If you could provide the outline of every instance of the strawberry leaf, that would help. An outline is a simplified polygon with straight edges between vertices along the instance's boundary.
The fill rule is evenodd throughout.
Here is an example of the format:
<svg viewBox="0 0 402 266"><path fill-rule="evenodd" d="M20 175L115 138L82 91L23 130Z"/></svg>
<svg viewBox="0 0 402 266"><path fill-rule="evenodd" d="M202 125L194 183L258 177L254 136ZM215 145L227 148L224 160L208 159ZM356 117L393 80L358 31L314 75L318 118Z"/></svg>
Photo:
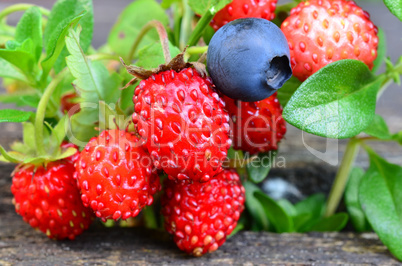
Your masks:
<svg viewBox="0 0 402 266"><path fill-rule="evenodd" d="M379 70L383 63L386 57L387 50L386 47L386 37L384 31L380 28L378 28L378 32L377 35L379 39L377 50L377 56L373 63L374 65L373 69L372 70L371 69L372 73L376 73Z"/></svg>
<svg viewBox="0 0 402 266"><path fill-rule="evenodd" d="M42 15L38 7L33 6L27 10L21 18L17 25L15 35L15 40L20 43L23 43L27 39L31 39L33 42L32 52L37 63L42 53Z"/></svg>
<svg viewBox="0 0 402 266"><path fill-rule="evenodd" d="M162 46L159 41L157 42L144 47L138 51L138 59L135 65L148 69L156 68L160 65L165 63ZM180 53L180 50L169 42L169 48L171 55L172 59L173 58Z"/></svg>
<svg viewBox="0 0 402 266"><path fill-rule="evenodd" d="M8 109L4 109L0 110L0 123L3 122L15 122L17 123L24 122L30 119L30 117L34 115L32 112L24 111L20 110Z"/></svg>
<svg viewBox="0 0 402 266"><path fill-rule="evenodd" d="M382 117L376 114L373 120L369 126L364 130L364 133L382 140L388 140L392 138L391 134L385 121Z"/></svg>
<svg viewBox="0 0 402 266"><path fill-rule="evenodd" d="M365 148L368 152L370 160L370 166L360 182L359 191L359 200L362 208L369 222L381 240L388 248L395 257L402 261L402 248L401 244L402 234L402 189L402 167L388 162L382 158L369 148Z"/></svg>
<svg viewBox="0 0 402 266"><path fill-rule="evenodd" d="M283 115L286 121L298 128L309 133L324 137L341 139L353 137L363 131L371 122L375 113L377 94L385 76L376 79L366 65L360 61L347 59L334 62L321 69L302 83L289 101L284 110Z"/></svg>
<svg viewBox="0 0 402 266"><path fill-rule="evenodd" d="M0 58L0 77L7 78L15 79L23 82L27 83L27 80L25 76L21 73L19 69L15 68L12 64L2 58Z"/></svg>
<svg viewBox="0 0 402 266"><path fill-rule="evenodd" d="M120 56L126 58L128 57L132 45L143 27L151 20L157 20L166 26L169 24L169 19L163 8L154 0L136 0L126 7L120 15L116 23L113 27L108 38L108 44L112 50ZM139 48L159 40L156 30L153 30L146 34L142 40Z"/></svg>
<svg viewBox="0 0 402 266"><path fill-rule="evenodd" d="M232 2L234 0L189 0L188 3L192 10L197 14L203 14L209 9L213 9L213 14L217 13L218 11L222 9L228 4Z"/></svg>
<svg viewBox="0 0 402 266"><path fill-rule="evenodd" d="M402 0L383 0L385 5L386 5L390 12L394 15L400 20L402 21Z"/></svg>

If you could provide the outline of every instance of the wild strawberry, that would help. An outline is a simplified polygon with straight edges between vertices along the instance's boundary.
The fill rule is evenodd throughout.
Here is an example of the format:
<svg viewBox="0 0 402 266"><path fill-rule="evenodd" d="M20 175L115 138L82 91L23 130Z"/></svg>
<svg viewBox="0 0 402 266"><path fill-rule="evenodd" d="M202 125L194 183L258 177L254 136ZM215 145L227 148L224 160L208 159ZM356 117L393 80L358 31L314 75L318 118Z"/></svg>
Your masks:
<svg viewBox="0 0 402 266"><path fill-rule="evenodd" d="M161 199L162 207L162 213L165 218L165 227L168 232L174 235L174 240L179 248L184 251L195 256L200 256L208 252L213 252L226 241L226 237L233 231L244 208L245 196L245 190L240 181L239 175L234 170L225 170L207 183L202 183L196 182L192 183L184 182L177 183L174 181L166 179L165 186L165 192Z"/></svg>
<svg viewBox="0 0 402 266"><path fill-rule="evenodd" d="M152 162L150 157L146 151L141 147L137 137L132 133L119 130L105 130L97 137L92 138L81 153L80 157L76 164L77 174L77 179L82 193L81 198L85 206L90 206L95 212L96 216L105 221L107 219L124 219L137 216L143 207L153 203L153 195L160 190L159 176L152 171Z"/></svg>
<svg viewBox="0 0 402 266"><path fill-rule="evenodd" d="M48 163L46 167L42 166L26 165L19 165L14 172L12 182L11 190L14 196L15 208L17 213L20 214L27 223L45 233L49 238L61 240L66 238L73 239L89 227L93 219L93 213L91 209L85 207L81 201L80 194L73 176L75 168L72 162L68 160L61 160Z"/></svg>
<svg viewBox="0 0 402 266"><path fill-rule="evenodd" d="M172 70L165 71L154 74L149 78L141 81L135 92L133 100L135 105L135 112L133 116L133 121L137 128L139 133L146 143L148 150L154 161L154 165L159 169L163 169L171 179L188 180L205 182L222 171L222 161L227 157L227 151L231 144L229 137L229 116L223 109L224 103L214 90L211 78L204 78L196 71L191 68L185 68L179 72Z"/></svg>
<svg viewBox="0 0 402 266"><path fill-rule="evenodd" d="M377 34L377 27L370 21L369 14L356 5L353 1L339 0L309 0L311 1L302 2L296 7L292 9L290 15L282 24L281 28L285 35L289 44L291 59L291 63L293 70L293 75L302 81L326 65L332 62L343 59L352 59L361 60L371 69L377 54L378 39Z"/></svg>
<svg viewBox="0 0 402 266"><path fill-rule="evenodd" d="M286 124L282 116L282 108L275 94L266 99L255 102L243 102L235 100L225 96L224 100L226 103L226 110L228 111L233 123L232 129L233 137L233 147L253 154L261 152L265 152L278 149L277 143L282 139L286 132Z"/></svg>
<svg viewBox="0 0 402 266"><path fill-rule="evenodd" d="M69 116L71 116L74 114L79 112L80 110L80 104L73 101L76 100L78 96L77 95L75 92L71 92L73 93L70 93L63 95L60 101L61 102L61 106L60 108L63 114L64 113L68 113Z"/></svg>
<svg viewBox="0 0 402 266"><path fill-rule="evenodd" d="M77 149L77 152L71 156L64 159L67 160L68 160L74 164L79 158L80 156L80 152L78 150L78 146L72 143L70 143L65 141L59 146L64 149L73 148Z"/></svg>
<svg viewBox="0 0 402 266"><path fill-rule="evenodd" d="M269 20L273 20L275 17L275 12L277 0L260 0L256 1L252 0L235 0L227 5L221 10L216 14L211 22L211 26L217 31L221 27L231 21L241 18L248 18L252 17L257 18L261 18Z"/></svg>

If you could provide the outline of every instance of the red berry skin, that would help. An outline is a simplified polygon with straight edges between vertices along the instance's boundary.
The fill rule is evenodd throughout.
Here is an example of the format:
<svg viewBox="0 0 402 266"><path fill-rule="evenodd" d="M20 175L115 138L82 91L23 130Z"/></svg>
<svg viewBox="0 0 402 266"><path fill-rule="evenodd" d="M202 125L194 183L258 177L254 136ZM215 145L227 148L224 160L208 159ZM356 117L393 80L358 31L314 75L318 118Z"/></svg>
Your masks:
<svg viewBox="0 0 402 266"><path fill-rule="evenodd" d="M256 154L262 152L266 152L278 149L278 143L284 136L286 132L286 123L282 116L282 108L276 96L277 92L271 96L263 100L255 102L242 102L225 96L224 100L226 103L226 109L229 113L232 123L232 137L234 149L242 150L251 154Z"/></svg>
<svg viewBox="0 0 402 266"><path fill-rule="evenodd" d="M26 165L18 166L14 172L11 189L14 196L15 206L16 212L22 216L25 222L29 223L33 228L37 228L44 233L50 238L60 240L68 238L72 240L89 227L93 219L93 213L91 209L84 206L81 200L80 194L73 176L75 168L72 162L68 160L62 160L49 163L46 167L40 166Z"/></svg>
<svg viewBox="0 0 402 266"><path fill-rule="evenodd" d="M374 60L377 55L378 40L377 33L378 29L370 20L369 14L356 5L353 1L339 0L313 0L302 2L291 10L290 16L282 23L281 28L287 39L289 44L293 73L299 80L303 81L311 75L326 65L338 60L345 59L354 59L362 61L372 70Z"/></svg>
<svg viewBox="0 0 402 266"><path fill-rule="evenodd" d="M232 0L234 1L227 5L215 15L213 19L210 24L214 29L216 31L227 23L237 19L244 18L250 18L252 17L257 18L261 18L269 20L273 20L275 17L275 12L277 0L261 0L257 1L253 0Z"/></svg>
<svg viewBox="0 0 402 266"><path fill-rule="evenodd" d="M71 92L73 93L70 93L63 95L60 101L61 103L61 105L60 109L62 113L69 113L67 114L71 117L74 114L79 112L80 110L80 104L78 103L74 103L73 100L75 100L78 96L75 92Z"/></svg>
<svg viewBox="0 0 402 266"><path fill-rule="evenodd" d="M81 153L80 157L76 164L78 182L81 192L81 198L85 206L91 207L97 216L104 221L108 219L124 219L137 216L143 207L153 203L153 195L160 190L161 187L158 175L152 171L152 162L150 156L144 149L138 139L134 134L120 130L107 130L102 132L99 136L91 139Z"/></svg>
<svg viewBox="0 0 402 266"><path fill-rule="evenodd" d="M225 170L215 178L205 183L193 182L195 183L181 182L177 182L166 179L165 184L164 193L161 199L162 209L162 213L165 219L165 228L169 233L174 235L174 240L179 248L189 254L196 256L200 256L208 252L213 252L226 241L226 237L232 232L236 225L244 208L245 196L245 190L241 183L239 175L233 170Z"/></svg>
<svg viewBox="0 0 402 266"><path fill-rule="evenodd" d="M135 106L135 111L133 115L133 121L147 148L153 159L156 168L163 169L170 179L187 180L205 182L222 171L222 162L226 159L227 151L231 144L229 137L229 116L224 109L224 102L214 90L211 78L202 78L193 68L186 68L178 73L172 70L159 73L145 80L141 81L135 92L133 99Z"/></svg>

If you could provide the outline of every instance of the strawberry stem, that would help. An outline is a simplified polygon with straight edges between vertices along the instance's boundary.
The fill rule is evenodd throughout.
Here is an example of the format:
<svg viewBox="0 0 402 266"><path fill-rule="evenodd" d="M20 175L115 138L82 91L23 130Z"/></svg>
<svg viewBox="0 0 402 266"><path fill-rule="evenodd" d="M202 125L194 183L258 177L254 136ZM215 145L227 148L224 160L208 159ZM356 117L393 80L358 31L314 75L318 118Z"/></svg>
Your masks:
<svg viewBox="0 0 402 266"><path fill-rule="evenodd" d="M213 18L216 12L214 6L213 7L209 9L206 11L198 22L192 33L189 38L189 40L187 44L189 46L195 46L198 42L202 35L205 29Z"/></svg>
<svg viewBox="0 0 402 266"><path fill-rule="evenodd" d="M49 84L45 90L38 105L36 114L35 123L35 141L36 149L39 155L45 155L46 153L44 146L43 129L44 131L44 120L48 103L53 93L57 86L64 78L68 72L66 68L56 76Z"/></svg>
<svg viewBox="0 0 402 266"><path fill-rule="evenodd" d="M183 0L183 16L180 27L179 46L180 50L184 50L186 46L187 41L188 41L192 31L192 22L194 15L194 13L188 4L188 0Z"/></svg>
<svg viewBox="0 0 402 266"><path fill-rule="evenodd" d="M186 53L188 53L190 55L202 54L206 52L207 52L208 48L208 46L195 46L187 48Z"/></svg>
<svg viewBox="0 0 402 266"><path fill-rule="evenodd" d="M37 5L29 4L16 4L3 9L0 13L0 21L7 17L9 15L13 13L21 11L25 11L30 8ZM47 8L39 7L37 6L42 14L43 15L48 17L50 14L50 10L46 9Z"/></svg>
<svg viewBox="0 0 402 266"><path fill-rule="evenodd" d="M169 48L169 44L168 35L164 26L161 22L156 20L153 20L149 22L142 28L137 37L131 48L128 58L129 62L131 62L138 47L141 41L146 34L150 29L154 28L157 30L161 43L163 50L165 60L166 64L170 62L171 61L171 57Z"/></svg>

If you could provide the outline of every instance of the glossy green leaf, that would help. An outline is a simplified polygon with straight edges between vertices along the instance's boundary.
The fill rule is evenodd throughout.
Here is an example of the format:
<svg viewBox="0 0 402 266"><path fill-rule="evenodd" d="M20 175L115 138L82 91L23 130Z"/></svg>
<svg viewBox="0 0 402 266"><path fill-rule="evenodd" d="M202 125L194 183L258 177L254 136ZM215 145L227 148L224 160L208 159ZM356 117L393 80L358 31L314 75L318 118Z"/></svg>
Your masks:
<svg viewBox="0 0 402 266"><path fill-rule="evenodd" d="M369 149L367 149L370 157L370 166L360 182L359 193L359 200L363 210L374 231L377 233L381 241L385 244L395 257L402 261L402 244L401 246L402 233L402 167L388 162Z"/></svg>
<svg viewBox="0 0 402 266"><path fill-rule="evenodd" d="M267 195L260 191L256 191L254 194L259 201L263 207L266 215L278 233L289 232L294 232L294 226L292 218L290 217L282 207Z"/></svg>
<svg viewBox="0 0 402 266"><path fill-rule="evenodd" d="M314 194L299 202L294 206L297 214L294 219L297 226L297 232L304 232L309 231L312 225L319 221L322 217L324 213L325 209L325 195L321 193L316 193L318 194ZM306 218L308 215L309 219Z"/></svg>
<svg viewBox="0 0 402 266"><path fill-rule="evenodd" d="M301 84L302 82L299 81L296 77L292 76L289 80L285 82L285 83L277 92L277 97L282 107L285 107L290 99L294 93L298 88Z"/></svg>
<svg viewBox="0 0 402 266"><path fill-rule="evenodd" d="M400 20L402 21L402 0L383 0L385 5L387 6L390 12L394 15Z"/></svg>
<svg viewBox="0 0 402 266"><path fill-rule="evenodd" d="M246 208L251 215L253 223L255 223L256 228L258 231L262 230L267 231L269 228L269 221L267 216L266 216L264 208L260 202L260 201L255 198L254 193L258 191L262 191L256 185L248 181L247 181L242 184L245 188L246 192L246 203L245 201Z"/></svg>
<svg viewBox="0 0 402 266"><path fill-rule="evenodd" d="M347 213L337 213L333 215L332 216L321 219L310 228L309 231L324 232L340 231L341 230L345 227L348 221L349 217Z"/></svg>
<svg viewBox="0 0 402 266"><path fill-rule="evenodd" d="M209 9L213 8L213 13L217 13L218 11L222 9L228 4L232 2L234 0L188 0L188 3L192 10L197 14L203 14Z"/></svg>
<svg viewBox="0 0 402 266"><path fill-rule="evenodd" d="M380 139L385 140L391 139L391 135L388 127L384 119L380 116L376 114L374 118L370 124L363 132L369 135Z"/></svg>
<svg viewBox="0 0 402 266"><path fill-rule="evenodd" d="M344 200L345 198L345 204L348 212L350 216L351 221L356 231L359 232L369 231L371 228L361 207L359 200L359 186L362 179L364 175L363 169L355 167L352 170L349 176L347 185L345 191Z"/></svg>
<svg viewBox="0 0 402 266"><path fill-rule="evenodd" d="M154 0L136 0L126 7L120 15L116 23L113 27L108 38L108 44L115 53L122 57L127 58L134 42L144 25L152 20L157 20L166 26L169 24L169 19L163 8ZM152 30L146 34L141 42L139 48L153 43L159 39L156 30Z"/></svg>
<svg viewBox="0 0 402 266"><path fill-rule="evenodd" d="M78 22L78 21L86 14L82 13L74 17L69 20L68 19L64 20L51 32L48 33L51 35L46 37L45 33L45 42L47 39L46 46L46 52L47 56L41 63L43 70L41 81L45 83L50 71L56 62L65 45L65 38L69 31L70 27L74 27Z"/></svg>
<svg viewBox="0 0 402 266"><path fill-rule="evenodd" d="M301 84L289 101L284 110L283 115L286 121L298 128L309 133L325 137L342 139L352 137L363 131L371 122L374 116L375 112L377 93L383 81L383 77L376 79L365 64L359 61L347 59L334 62L321 69Z"/></svg>
<svg viewBox="0 0 402 266"><path fill-rule="evenodd" d="M50 40L53 36L53 33L59 29L61 25L68 26L69 22L73 20L77 16L84 13L86 14L80 19L79 23L82 27L82 31L80 37L80 45L84 52L86 52L90 46L92 40L94 23L93 8L92 0L58 0L54 5L51 11L48 22L45 29L45 43L49 44ZM68 54L67 48L63 47L55 63L54 68L57 73L61 71L66 65L65 58Z"/></svg>
<svg viewBox="0 0 402 266"><path fill-rule="evenodd" d="M21 18L16 26L15 39L17 42L22 43L27 39L31 39L33 42L33 50L31 51L34 55L34 58L38 61L42 53L42 15L38 7L33 6L26 11Z"/></svg>
<svg viewBox="0 0 402 266"><path fill-rule="evenodd" d="M256 160L252 160L246 167L247 172L250 179L251 180L256 183L262 182L267 176L271 168L275 158L277 151L274 150L267 153L262 153L258 154L258 158Z"/></svg>
<svg viewBox="0 0 402 266"><path fill-rule="evenodd" d="M0 112L0 123L3 122L14 122L18 123L27 121L33 114L32 112L24 111L20 110L8 109L1 109Z"/></svg>
<svg viewBox="0 0 402 266"><path fill-rule="evenodd" d="M162 47L160 43L161 42L157 42L144 47L138 51L138 59L135 65L148 69L156 68L160 65L166 63L164 57ZM172 58L179 54L180 50L169 42L169 48L171 55Z"/></svg>
<svg viewBox="0 0 402 266"><path fill-rule="evenodd" d="M384 31L380 28L378 28L378 32L377 35L379 39L377 50L377 56L373 63L374 65L373 69L372 70L373 73L377 73L380 68L382 65L386 56L387 51L386 42L386 37Z"/></svg>

